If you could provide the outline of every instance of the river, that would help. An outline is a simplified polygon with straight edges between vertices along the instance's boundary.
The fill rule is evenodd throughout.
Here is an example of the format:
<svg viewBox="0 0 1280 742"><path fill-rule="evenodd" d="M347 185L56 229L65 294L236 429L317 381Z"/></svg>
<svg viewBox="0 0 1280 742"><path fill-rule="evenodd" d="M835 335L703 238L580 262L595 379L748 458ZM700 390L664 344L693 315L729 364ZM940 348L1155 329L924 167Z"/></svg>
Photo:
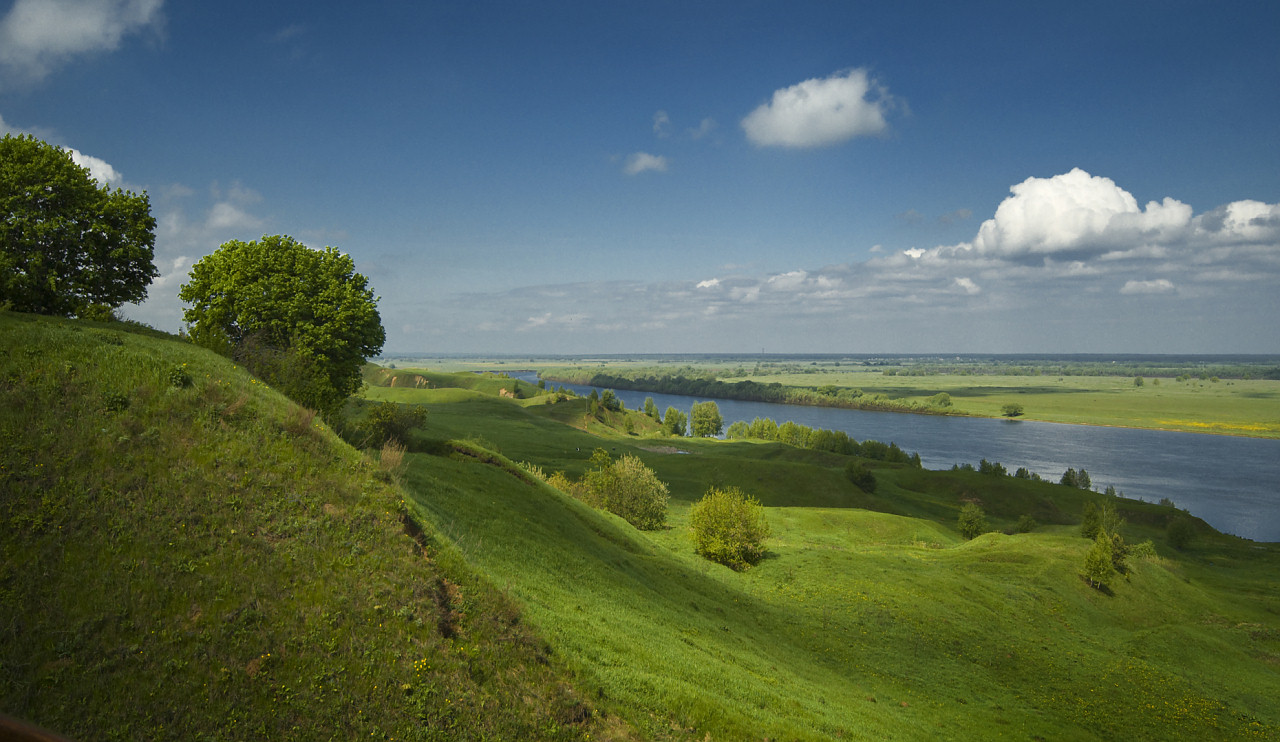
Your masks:
<svg viewBox="0 0 1280 742"><path fill-rule="evenodd" d="M982 458L1003 464L1011 473L1020 466L1056 482L1067 468L1086 469L1096 489L1112 486L1128 497L1154 502L1166 498L1222 531L1258 541L1280 542L1280 440L1028 421L879 412L716 399L726 428L735 421L769 417L780 423L790 420L810 427L844 431L856 439L894 442L908 452L918 452L926 469L947 469L958 463L976 464ZM646 397L652 397L661 411L672 405L688 414L693 403L704 399L689 396L614 390L628 409L642 409ZM596 387L548 382L586 396ZM536 372L515 372L510 375L537 383Z"/></svg>

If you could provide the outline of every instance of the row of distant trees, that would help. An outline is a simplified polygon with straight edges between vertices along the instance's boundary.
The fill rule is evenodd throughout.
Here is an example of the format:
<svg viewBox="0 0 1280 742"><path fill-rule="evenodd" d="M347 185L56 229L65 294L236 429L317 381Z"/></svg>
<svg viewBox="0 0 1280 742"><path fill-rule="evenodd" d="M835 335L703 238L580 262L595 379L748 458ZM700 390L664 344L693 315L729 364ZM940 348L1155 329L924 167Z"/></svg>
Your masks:
<svg viewBox="0 0 1280 742"><path fill-rule="evenodd" d="M300 403L323 412L331 411L361 384L360 369L366 359L380 351L385 340L375 296L348 256L331 247L315 251L287 236L278 235L251 242L229 241L194 265L178 296L190 305L183 313L191 340L234 359ZM75 163L68 151L29 135L5 135L0 141L0 248L0 307L26 312L101 320L114 319L123 304L142 301L158 272L154 263L155 223L148 196L98 183L85 168Z"/></svg>

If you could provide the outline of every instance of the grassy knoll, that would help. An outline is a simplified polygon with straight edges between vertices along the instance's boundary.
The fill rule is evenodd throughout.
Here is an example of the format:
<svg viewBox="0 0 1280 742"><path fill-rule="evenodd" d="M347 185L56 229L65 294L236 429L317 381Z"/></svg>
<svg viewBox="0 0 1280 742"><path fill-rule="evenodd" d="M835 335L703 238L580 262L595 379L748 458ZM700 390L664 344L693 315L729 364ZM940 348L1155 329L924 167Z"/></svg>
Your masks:
<svg viewBox="0 0 1280 742"><path fill-rule="evenodd" d="M1274 590L1280 551L1203 530L1188 552L1174 552L1163 543L1163 526L1176 512L1156 505L1118 500L1129 542L1154 538L1157 554L1133 560L1132 572L1100 593L1078 577L1087 543L1075 527L1085 500L1102 496L1056 485L964 472L932 472L868 461L880 484L871 496L843 479L844 457L768 443L701 441L586 431L562 424L584 419L583 401L503 400L447 388L417 389L369 388L368 398L425 405L430 412L410 459L406 483L432 525L459 546L466 559L506 589L590 693L656 719L644 732L663 730L699 738L862 739L1267 739L1280 733L1280 598ZM637 454L671 486L670 529L644 533L513 471L516 460L580 474L594 446ZM695 557L687 528L688 505L711 484L739 486L765 503L774 534L768 559L742 574ZM966 542L956 534L955 518L963 501L980 500L995 527L1007 528L1026 513L1044 524L1028 535L990 533ZM491 451L486 462L449 441L465 438Z"/></svg>
<svg viewBox="0 0 1280 742"><path fill-rule="evenodd" d="M406 501L392 474L344 443L318 420L224 359L167 336L130 327L0 313L0 711L79 740L320 739L582 739L632 736L626 727L597 713L601 704L582 697L511 600L467 564L450 540L406 526Z"/></svg>

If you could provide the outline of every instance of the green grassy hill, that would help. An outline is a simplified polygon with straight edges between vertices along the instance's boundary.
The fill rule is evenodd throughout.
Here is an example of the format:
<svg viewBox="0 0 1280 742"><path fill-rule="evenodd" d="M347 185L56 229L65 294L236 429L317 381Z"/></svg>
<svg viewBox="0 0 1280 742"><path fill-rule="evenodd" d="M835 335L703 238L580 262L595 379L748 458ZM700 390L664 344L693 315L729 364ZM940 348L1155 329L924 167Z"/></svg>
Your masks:
<svg viewBox="0 0 1280 742"><path fill-rule="evenodd" d="M1157 555L1132 560L1132 571L1105 595L1078 577L1088 542L1077 534L1084 500L1103 497L1063 486L967 472L930 472L869 461L880 483L875 496L862 493L843 479L844 458L772 444L590 435L557 422L584 418L583 400L553 403L546 397L513 401L398 386L368 389L368 398L426 405L430 412L416 447L429 453L410 455L408 487L433 524L511 594L594 695L674 719L677 727L697 737L800 739L1257 739L1280 735L1280 596L1276 592L1278 550L1203 530L1195 546L1183 554L1165 547L1162 530L1173 509L1119 499L1128 541L1154 539ZM645 533L512 472L511 460L579 474L595 445L640 456L672 487L671 529ZM688 505L712 484L739 486L765 503L775 532L769 559L739 574L694 556L687 528ZM961 503L977 499L1003 528L1028 513L1047 525L1014 537L994 532L966 542L954 530ZM466 438L506 455L496 466L440 448L441 440Z"/></svg>
<svg viewBox="0 0 1280 742"><path fill-rule="evenodd" d="M1185 553L1166 548L1162 530L1173 509L1121 500L1127 541L1154 540L1156 551L1101 593L1077 575L1087 546L1075 526L1088 493L1058 485L868 462L879 483L873 495L854 488L843 475L846 457L773 444L662 438L648 419L634 413L589 414L585 399L561 398L500 376L371 370L367 400L349 406L355 420L369 404L385 401L424 405L428 419L411 437L404 471L354 450L313 417L223 359L166 336L131 328L0 313L0 709L76 739L1047 739L1263 739L1280 737L1280 554L1275 547L1222 536L1204 526ZM640 456L671 488L670 528L643 533L548 486L518 464L581 475L595 447ZM774 532L765 561L739 574L695 556L687 527L689 506L711 484L738 486L762 500ZM1000 529L1029 514L1044 524L1031 533L961 539L954 525L962 503L977 500Z"/></svg>
<svg viewBox="0 0 1280 742"><path fill-rule="evenodd" d="M449 541L409 525L403 494L390 477L313 417L226 360L169 337L136 328L0 313L0 712L79 740L320 739L590 739L631 736L627 728L573 688L565 670L506 595L468 565Z"/></svg>

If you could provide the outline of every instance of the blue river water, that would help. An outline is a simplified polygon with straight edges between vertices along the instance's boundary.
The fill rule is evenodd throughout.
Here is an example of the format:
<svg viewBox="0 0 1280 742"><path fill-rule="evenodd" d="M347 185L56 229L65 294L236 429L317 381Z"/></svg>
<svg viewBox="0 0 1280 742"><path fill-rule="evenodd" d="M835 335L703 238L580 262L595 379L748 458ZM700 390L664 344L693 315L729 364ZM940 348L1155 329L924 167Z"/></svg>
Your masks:
<svg viewBox="0 0 1280 742"><path fill-rule="evenodd" d="M919 453L926 469L946 469L957 463L977 464L982 458L1002 464L1011 472L1022 466L1054 482L1069 468L1087 470L1096 489L1113 486L1126 496L1153 502L1166 498L1224 532L1259 541L1280 542L1280 440L1012 420L877 412L716 399L726 427L734 421L769 417L780 423L790 420L810 427L844 431L857 440L871 439L896 443L906 451ZM646 397L652 397L661 411L671 406L688 413L693 403L704 399L688 396L614 390L628 409L642 409ZM586 396L594 387L548 382ZM536 372L517 372L510 375L537 383Z"/></svg>

